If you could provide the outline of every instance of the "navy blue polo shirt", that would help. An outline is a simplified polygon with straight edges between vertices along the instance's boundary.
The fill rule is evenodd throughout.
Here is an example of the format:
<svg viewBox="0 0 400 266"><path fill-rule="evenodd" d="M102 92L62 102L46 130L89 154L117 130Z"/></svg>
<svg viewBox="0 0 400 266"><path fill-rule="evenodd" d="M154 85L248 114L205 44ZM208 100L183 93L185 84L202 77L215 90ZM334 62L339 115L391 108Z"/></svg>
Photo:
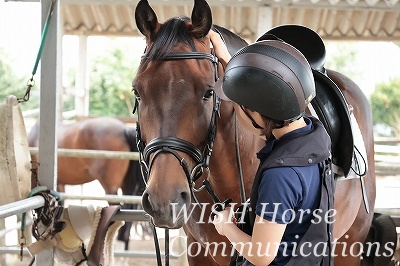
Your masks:
<svg viewBox="0 0 400 266"><path fill-rule="evenodd" d="M280 167L270 168L264 171L258 191L258 199L256 207L256 214L266 220L282 224L287 224L278 253L274 261L275 265L285 265L291 257L295 245L299 243L302 237L306 232L310 225L313 218L313 211L319 207L321 179L318 164L299 167ZM262 163L274 148L274 145L281 140L272 137L267 142L265 147L261 149L257 155ZM305 116L306 126L288 133L282 137L292 134L301 133L314 130L311 120ZM312 145L311 143L306 145Z"/></svg>

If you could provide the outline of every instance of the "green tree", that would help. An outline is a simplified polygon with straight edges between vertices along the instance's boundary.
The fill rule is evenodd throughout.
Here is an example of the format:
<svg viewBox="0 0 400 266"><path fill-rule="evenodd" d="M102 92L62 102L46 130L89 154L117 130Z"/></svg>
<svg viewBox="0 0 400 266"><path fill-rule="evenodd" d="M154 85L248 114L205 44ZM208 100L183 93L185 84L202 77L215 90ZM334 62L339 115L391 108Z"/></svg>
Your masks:
<svg viewBox="0 0 400 266"><path fill-rule="evenodd" d="M75 100L74 93L69 93L65 91L63 91L62 99L63 103L62 101L63 107L62 105L63 112L68 111L75 110ZM75 84L76 80L75 79L75 75L76 69L74 68L70 68L66 70L66 79L63 79L63 85L64 83L63 89L71 88L75 88Z"/></svg>
<svg viewBox="0 0 400 266"><path fill-rule="evenodd" d="M94 60L90 76L90 84L89 111L90 115L126 116L130 116L133 108L134 97L131 84L136 70L139 63L137 59L129 58L123 50L119 48L116 48L109 54L99 57Z"/></svg>
<svg viewBox="0 0 400 266"><path fill-rule="evenodd" d="M374 125L382 124L390 128L394 137L400 137L400 78L396 78L391 80L387 83L379 83L371 96L370 101L372 110Z"/></svg>
<svg viewBox="0 0 400 266"><path fill-rule="evenodd" d="M361 73L355 69L358 69L355 67L357 59L357 49L356 44L348 42L339 42L326 42L327 56L327 60L325 66L328 69L334 70L344 74L352 79Z"/></svg>
<svg viewBox="0 0 400 266"><path fill-rule="evenodd" d="M0 99L2 103L8 95L13 95L19 98L23 97L25 93L27 85L23 78L17 77L12 69L10 60L2 49L0 49ZM39 104L39 99L38 92L33 89L31 91L31 96L29 101L20 105L23 110L35 109L33 108L38 108ZM33 87L36 88L36 86Z"/></svg>

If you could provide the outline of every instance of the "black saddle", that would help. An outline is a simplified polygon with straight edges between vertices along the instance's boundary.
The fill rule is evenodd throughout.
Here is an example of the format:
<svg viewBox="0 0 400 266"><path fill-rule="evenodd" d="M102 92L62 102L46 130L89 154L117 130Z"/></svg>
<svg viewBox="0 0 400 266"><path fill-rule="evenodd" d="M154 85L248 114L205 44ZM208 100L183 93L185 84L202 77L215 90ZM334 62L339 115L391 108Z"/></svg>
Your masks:
<svg viewBox="0 0 400 266"><path fill-rule="evenodd" d="M316 97L310 102L315 111L319 119L324 125L332 141L332 160L334 164L342 169L344 176L347 176L351 167L354 149L354 144L350 116L348 109L348 105L342 93L335 83L326 75L314 69L313 72L316 89Z"/></svg>
<svg viewBox="0 0 400 266"><path fill-rule="evenodd" d="M232 56L239 50L244 47L248 45L248 44L245 40L223 27L214 24L213 26L213 30L219 34L226 45L228 49L228 51Z"/></svg>
<svg viewBox="0 0 400 266"><path fill-rule="evenodd" d="M309 28L299 25L290 24L286 25L283 25L273 28L268 31L263 35L256 40L259 41L268 38L268 34L274 35L280 39L293 46L299 50L307 59L312 69L324 72L324 67L326 55L326 51L324 43L322 39L318 33Z"/></svg>
<svg viewBox="0 0 400 266"><path fill-rule="evenodd" d="M319 119L325 127L332 141L332 157L333 163L343 171L342 175L347 176L351 167L354 149L354 143L350 115L347 103L341 91L338 87L327 75L324 67L326 51L322 38L313 30L303 26L297 25L284 25L273 28L260 37L257 41L263 40L264 36L268 39L268 34L272 34L295 47L306 57L309 62L313 72L316 89L316 97L310 102Z"/></svg>

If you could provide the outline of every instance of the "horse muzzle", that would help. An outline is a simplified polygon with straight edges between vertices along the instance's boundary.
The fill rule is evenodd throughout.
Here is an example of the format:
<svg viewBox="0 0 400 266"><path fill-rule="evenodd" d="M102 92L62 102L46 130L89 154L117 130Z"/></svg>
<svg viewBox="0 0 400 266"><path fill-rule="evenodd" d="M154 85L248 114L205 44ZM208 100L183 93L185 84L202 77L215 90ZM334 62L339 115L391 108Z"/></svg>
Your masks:
<svg viewBox="0 0 400 266"><path fill-rule="evenodd" d="M190 191L175 191L174 196L169 198L161 198L166 195L162 193L151 193L147 188L142 197L142 205L145 212L149 214L152 218L154 225L161 228L178 229L182 227L189 217L189 213L188 213L190 202Z"/></svg>

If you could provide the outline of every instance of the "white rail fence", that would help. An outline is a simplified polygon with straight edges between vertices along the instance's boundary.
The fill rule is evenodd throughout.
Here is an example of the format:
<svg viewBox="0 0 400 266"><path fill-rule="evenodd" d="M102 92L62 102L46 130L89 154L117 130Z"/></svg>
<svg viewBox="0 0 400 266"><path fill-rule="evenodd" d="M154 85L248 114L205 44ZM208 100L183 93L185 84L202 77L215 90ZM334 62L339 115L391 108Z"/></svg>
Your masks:
<svg viewBox="0 0 400 266"><path fill-rule="evenodd" d="M390 175L400 175L400 139L390 138L376 138L374 147L375 151L375 161L376 171L377 175L385 176Z"/></svg>
<svg viewBox="0 0 400 266"><path fill-rule="evenodd" d="M390 175L400 175L400 139L386 138L376 138L374 147L375 153L375 158L376 174L381 176ZM101 158L106 159L120 159L139 160L139 154L136 152L128 152L108 151L92 150L72 149L68 149L58 148L58 156L71 157ZM38 154L38 149L36 148L31 148L31 154Z"/></svg>

